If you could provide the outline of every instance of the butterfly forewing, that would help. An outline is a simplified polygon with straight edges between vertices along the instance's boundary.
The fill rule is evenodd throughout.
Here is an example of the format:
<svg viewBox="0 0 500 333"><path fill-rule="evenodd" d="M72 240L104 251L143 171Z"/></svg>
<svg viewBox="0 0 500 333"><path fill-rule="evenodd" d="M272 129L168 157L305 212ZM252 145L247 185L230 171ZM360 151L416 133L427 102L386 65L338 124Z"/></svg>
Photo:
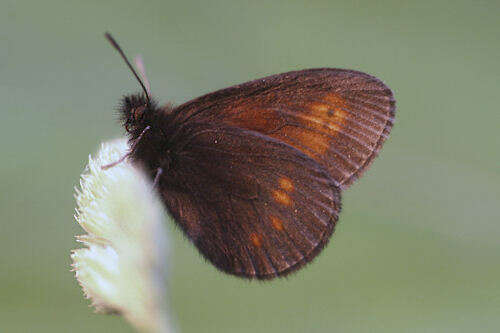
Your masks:
<svg viewBox="0 0 500 333"><path fill-rule="evenodd" d="M392 127L395 110L395 102L391 90L377 78L360 72L340 69L313 69L275 75L218 91L201 97L180 106L174 110L176 121L188 127L192 122L200 122L233 126L254 131L286 143L296 148L325 167L338 186L347 187L365 171L382 146Z"/></svg>
<svg viewBox="0 0 500 333"><path fill-rule="evenodd" d="M231 274L253 278L265 279L284 275L301 267L315 257L327 242L334 229L340 208L340 193L326 169L304 153L286 143L256 132L228 126L213 126L206 123L193 123L179 132L176 142L179 142L177 157L169 175L162 180L161 192L169 210L204 256L220 269Z"/></svg>

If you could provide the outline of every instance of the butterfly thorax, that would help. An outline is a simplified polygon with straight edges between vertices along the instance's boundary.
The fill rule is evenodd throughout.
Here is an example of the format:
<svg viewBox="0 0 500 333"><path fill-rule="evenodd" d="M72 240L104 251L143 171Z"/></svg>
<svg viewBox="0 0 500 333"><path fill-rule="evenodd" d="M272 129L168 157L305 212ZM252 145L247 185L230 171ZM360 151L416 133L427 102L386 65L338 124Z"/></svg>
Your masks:
<svg viewBox="0 0 500 333"><path fill-rule="evenodd" d="M125 95L122 99L119 107L120 115L120 119L129 135L132 136L138 137L145 127L152 124L152 117L157 111L157 103L152 99L149 103L144 94Z"/></svg>
<svg viewBox="0 0 500 333"><path fill-rule="evenodd" d="M159 107L157 102L152 99L148 101L144 94L136 94L123 97L120 108L120 114L122 123L128 134L130 147L133 147L131 154L132 160L138 162L154 173L159 167L165 168L169 165L172 159L169 141L169 131L170 117L172 109L171 105L167 105Z"/></svg>

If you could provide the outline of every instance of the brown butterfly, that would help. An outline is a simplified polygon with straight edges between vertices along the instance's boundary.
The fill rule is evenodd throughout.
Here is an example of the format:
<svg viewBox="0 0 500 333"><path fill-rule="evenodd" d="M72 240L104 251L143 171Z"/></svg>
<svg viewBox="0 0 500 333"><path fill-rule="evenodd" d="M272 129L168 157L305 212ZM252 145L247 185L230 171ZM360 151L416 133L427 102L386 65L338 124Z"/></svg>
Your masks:
<svg viewBox="0 0 500 333"><path fill-rule="evenodd" d="M120 112L132 146L129 153L110 167L128 158L144 166L150 174L169 212L205 258L222 271L246 278L269 279L289 274L309 262L324 248L333 232L339 215L341 190L351 185L368 167L387 138L394 120L395 104L392 91L379 79L358 71L328 68L311 69L278 74L213 92L176 107L170 105L160 106L152 99L144 73L140 66L141 79L111 35L105 35L121 55L143 88L144 93L123 97Z"/></svg>

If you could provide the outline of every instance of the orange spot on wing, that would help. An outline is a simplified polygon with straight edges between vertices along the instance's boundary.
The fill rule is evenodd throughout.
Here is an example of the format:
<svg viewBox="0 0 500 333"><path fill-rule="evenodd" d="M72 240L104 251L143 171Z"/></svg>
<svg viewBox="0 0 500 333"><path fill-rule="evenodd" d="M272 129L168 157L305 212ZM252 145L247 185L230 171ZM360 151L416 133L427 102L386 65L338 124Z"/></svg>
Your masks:
<svg viewBox="0 0 500 333"><path fill-rule="evenodd" d="M286 191L289 192L293 190L294 188L293 184L291 180L285 177L281 177L279 180L280 187Z"/></svg>
<svg viewBox="0 0 500 333"><path fill-rule="evenodd" d="M325 98L332 106L333 115L332 117L335 122L339 125L341 125L345 122L345 118L347 118L348 114L348 113L343 110L348 108L347 104L343 99L338 96L334 94L330 94Z"/></svg>
<svg viewBox="0 0 500 333"><path fill-rule="evenodd" d="M283 230L283 221L278 218L274 216L271 216L270 218L273 226L276 230L281 231Z"/></svg>
<svg viewBox="0 0 500 333"><path fill-rule="evenodd" d="M320 134L315 133L308 131L306 131L301 138L304 145L310 148L315 152L319 154L323 154L328 150L330 143L330 139L327 137Z"/></svg>
<svg viewBox="0 0 500 333"><path fill-rule="evenodd" d="M315 113L327 113L329 108L329 106L323 103L315 102L311 104L310 107Z"/></svg>
<svg viewBox="0 0 500 333"><path fill-rule="evenodd" d="M252 233L250 236L250 239L253 245L257 247L261 247L262 245L262 243L261 236L256 233Z"/></svg>
<svg viewBox="0 0 500 333"><path fill-rule="evenodd" d="M325 103L319 102L314 102L309 105L309 111L306 118L309 120L308 124L313 128L326 130L327 133L334 136L336 131L340 130L342 124L344 123L348 113L342 109L346 109L346 104L344 100L335 94L329 94L324 97Z"/></svg>
<svg viewBox="0 0 500 333"><path fill-rule="evenodd" d="M288 206L291 204L291 200L289 196L284 192L280 190L276 190L273 192L273 196L276 201L284 205Z"/></svg>
<svg viewBox="0 0 500 333"><path fill-rule="evenodd" d="M292 126L286 126L283 130L281 135L271 135L271 136L279 139L297 148L313 159L317 158L317 155L326 152L329 146L329 140L320 134L313 133L307 129L299 128ZM304 147L309 148L304 150Z"/></svg>
<svg viewBox="0 0 500 333"><path fill-rule="evenodd" d="M304 128L293 128L287 127L286 131L292 138L296 138L300 144L308 148L313 151L303 151L312 158L317 154L322 155L326 153L332 143L332 137L337 135L337 132L341 130L344 123L348 115L343 109L347 108L344 100L335 94L330 94L323 98L324 102L314 102L305 104L303 112L297 116ZM286 141L286 138L282 140Z"/></svg>

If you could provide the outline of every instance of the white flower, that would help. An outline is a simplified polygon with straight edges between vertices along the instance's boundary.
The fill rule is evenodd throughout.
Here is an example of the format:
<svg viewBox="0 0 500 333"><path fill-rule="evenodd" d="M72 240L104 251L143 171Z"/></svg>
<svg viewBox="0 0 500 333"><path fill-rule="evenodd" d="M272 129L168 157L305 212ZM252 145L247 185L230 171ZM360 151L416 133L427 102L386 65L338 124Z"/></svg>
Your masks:
<svg viewBox="0 0 500 333"><path fill-rule="evenodd" d="M127 152L128 146L125 139L104 143L94 159L90 156L87 171L81 176L80 189L76 190L77 209L75 219L87 233L76 238L87 247L74 250L71 255L76 276L84 292L98 312L116 312L121 314L142 332L169 332L165 298L166 294L165 284L167 256L167 236L164 228L165 216L162 204L153 189L153 185L139 169L126 161L106 170L101 169L101 166L116 161Z"/></svg>

